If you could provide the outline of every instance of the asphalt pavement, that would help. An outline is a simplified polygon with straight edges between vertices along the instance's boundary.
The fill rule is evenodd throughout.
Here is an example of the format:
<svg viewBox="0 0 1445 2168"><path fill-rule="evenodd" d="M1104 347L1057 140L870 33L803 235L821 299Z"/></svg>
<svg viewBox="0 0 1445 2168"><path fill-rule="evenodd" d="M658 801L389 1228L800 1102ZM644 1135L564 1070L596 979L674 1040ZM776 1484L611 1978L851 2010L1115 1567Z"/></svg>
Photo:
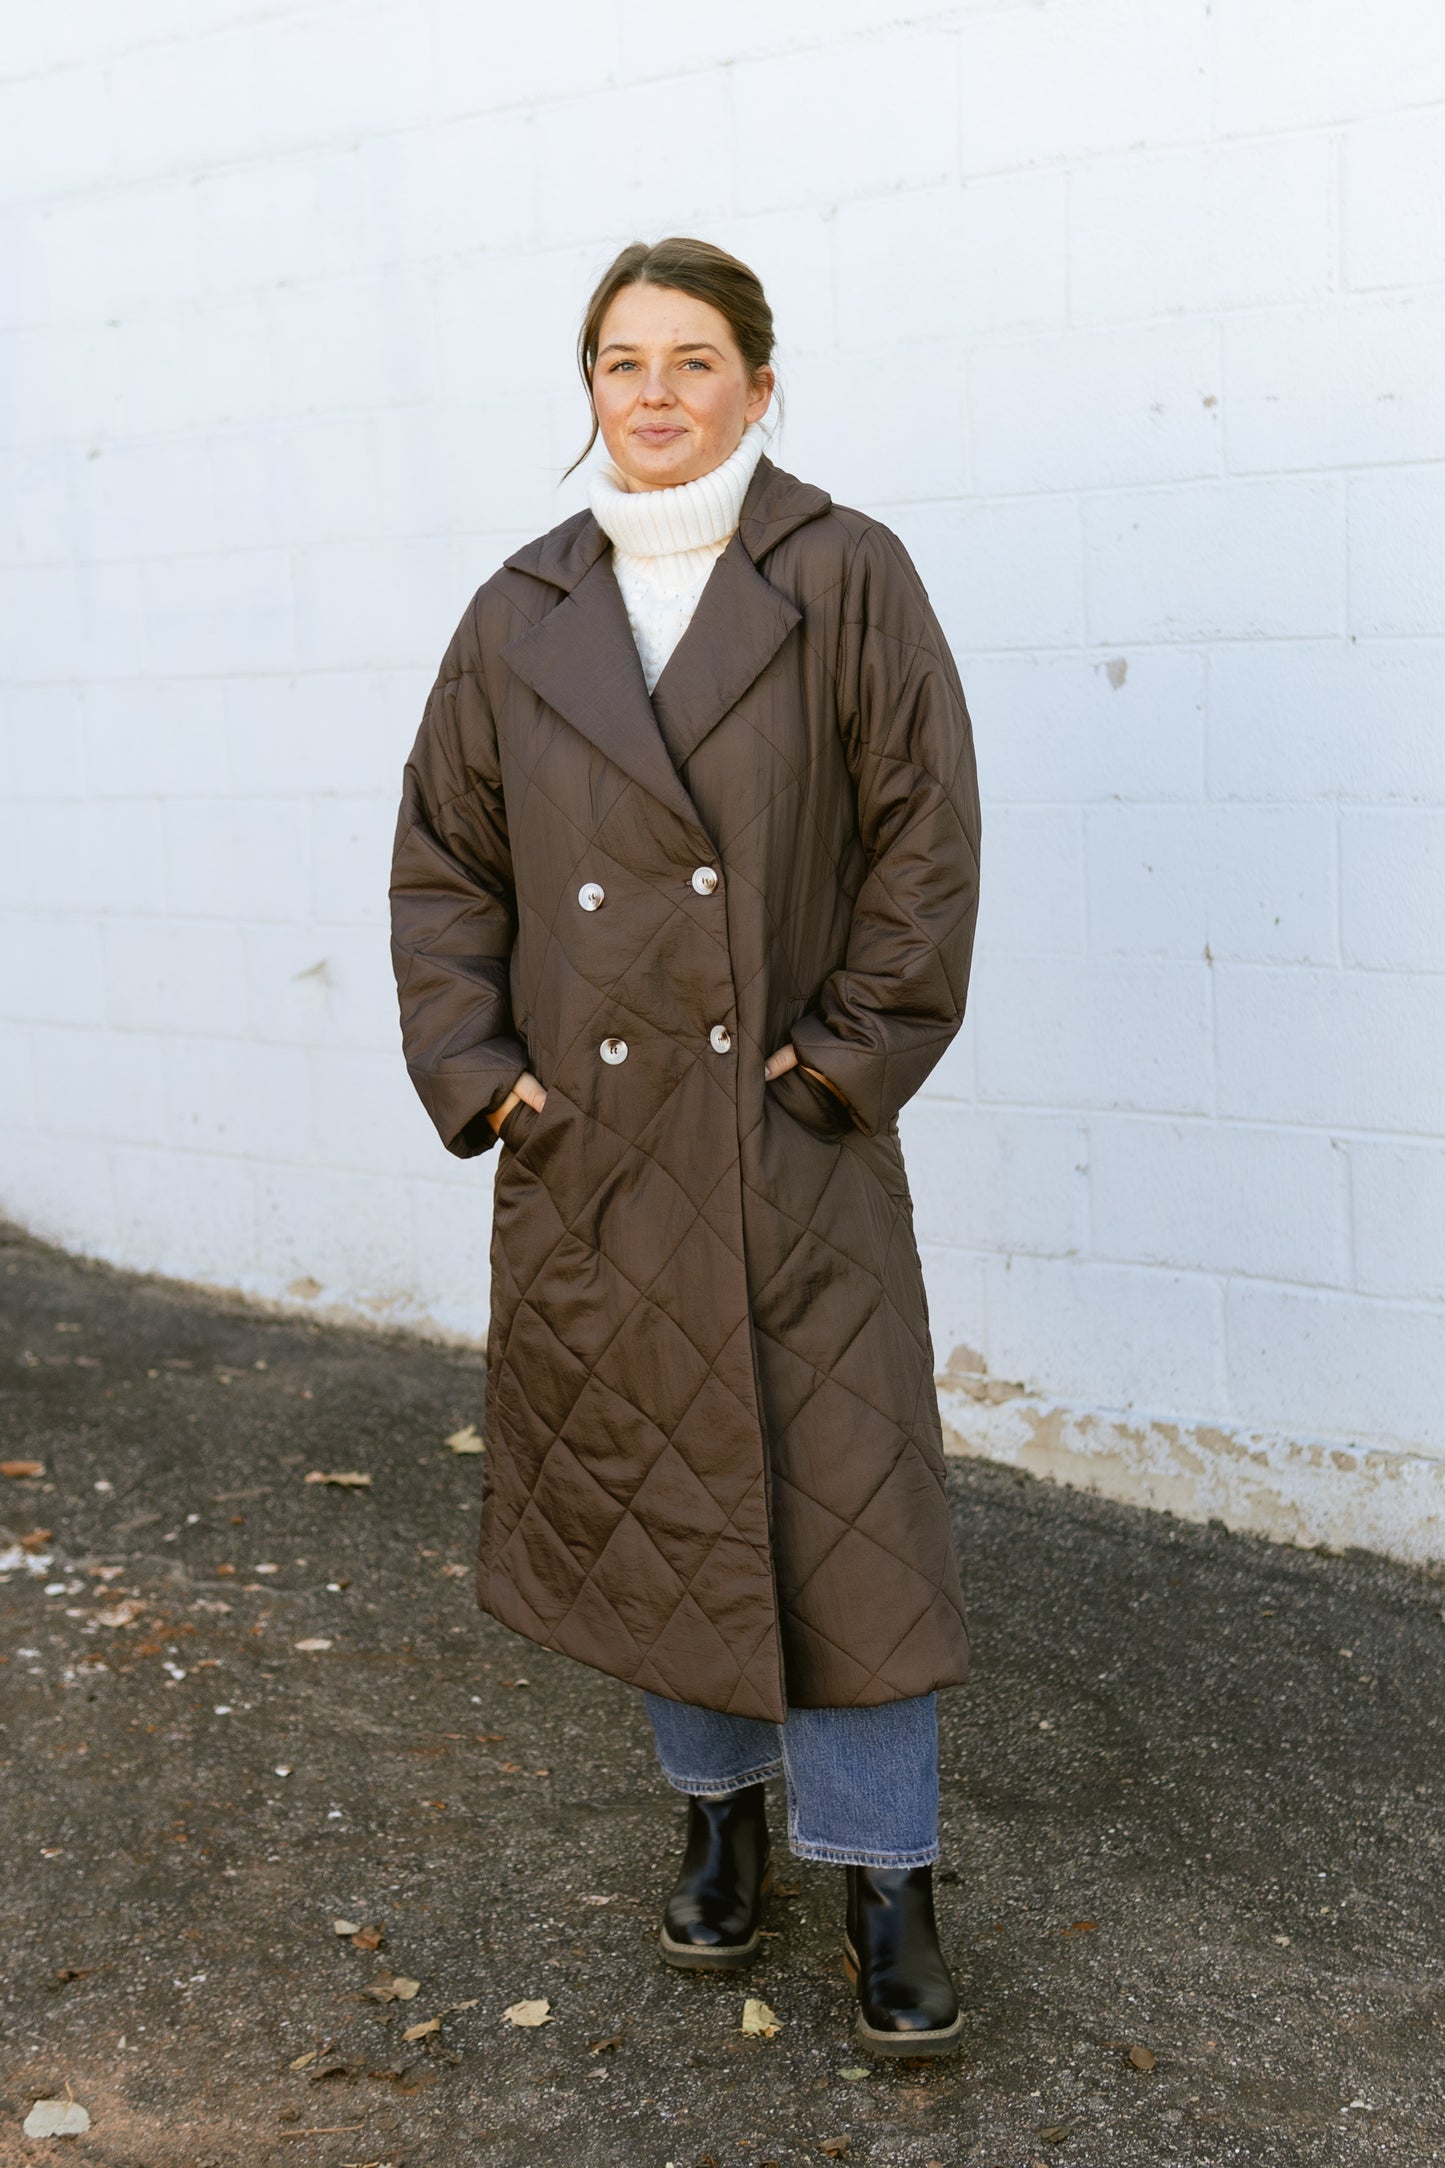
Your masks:
<svg viewBox="0 0 1445 2168"><path fill-rule="evenodd" d="M484 1459L447 1441L486 1430L480 1353L264 1314L235 1301L80 1263L0 1226L0 1459L43 1471L0 1475L0 1761L7 1873L0 1908L0 2159L157 2168L793 2168L1163 2168L1196 2163L1322 2168L1445 2162L1445 1576L1351 1554L1294 1551L1092 1499L973 1461L950 1468L976 1659L971 1685L945 1696L941 1920L968 2011L965 2049L942 2064L875 2065L856 2050L839 1949L843 1873L791 1860L775 1800L782 1873L760 1959L741 1979L674 1974L658 1960L655 1925L680 1844L682 1806L657 1775L638 1694L518 1639L476 1612L470 1574ZM45 2099L85 2110L83 2134L27 2137L24 2122ZM746 1997L773 2012L769 2033L743 2033Z"/></svg>

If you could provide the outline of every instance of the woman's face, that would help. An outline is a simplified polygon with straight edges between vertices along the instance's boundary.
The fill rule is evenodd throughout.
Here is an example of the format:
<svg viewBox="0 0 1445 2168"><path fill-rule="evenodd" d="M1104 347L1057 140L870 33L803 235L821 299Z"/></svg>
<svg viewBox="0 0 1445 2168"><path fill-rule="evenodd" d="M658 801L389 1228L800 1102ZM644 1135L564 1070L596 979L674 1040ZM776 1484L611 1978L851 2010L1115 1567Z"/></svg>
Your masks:
<svg viewBox="0 0 1445 2168"><path fill-rule="evenodd" d="M608 453L632 490L676 486L704 475L732 455L746 427L767 411L775 373L767 367L752 381L725 316L711 304L671 288L641 283L626 286L613 299L602 320L592 391L600 430Z"/></svg>

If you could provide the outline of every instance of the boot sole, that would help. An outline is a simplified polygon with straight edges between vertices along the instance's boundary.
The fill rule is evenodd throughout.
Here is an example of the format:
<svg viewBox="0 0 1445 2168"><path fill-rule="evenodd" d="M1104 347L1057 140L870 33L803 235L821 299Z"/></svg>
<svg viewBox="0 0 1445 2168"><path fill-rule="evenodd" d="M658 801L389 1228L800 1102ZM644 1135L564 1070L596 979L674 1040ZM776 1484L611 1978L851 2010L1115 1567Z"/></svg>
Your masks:
<svg viewBox="0 0 1445 2168"><path fill-rule="evenodd" d="M722 1947L699 1946L678 1942L671 1938L664 1927L659 1931L659 1948L664 1961L676 1969L707 1971L726 1971L739 1969L752 1961L760 1947L761 1931L757 1929L746 1942ZM765 1869L760 1885L760 1899L769 1895L772 1885L772 1869L771 1864Z"/></svg>
<svg viewBox="0 0 1445 2168"><path fill-rule="evenodd" d="M884 2032L869 2025L860 2010L855 2022L855 2037L868 2052L879 2057L939 2057L955 2052L962 2045L964 2018L962 2010L950 2026L926 2031ZM843 1944L843 1961L845 1975L856 1992L859 1974L859 1961L850 1939L845 1933Z"/></svg>

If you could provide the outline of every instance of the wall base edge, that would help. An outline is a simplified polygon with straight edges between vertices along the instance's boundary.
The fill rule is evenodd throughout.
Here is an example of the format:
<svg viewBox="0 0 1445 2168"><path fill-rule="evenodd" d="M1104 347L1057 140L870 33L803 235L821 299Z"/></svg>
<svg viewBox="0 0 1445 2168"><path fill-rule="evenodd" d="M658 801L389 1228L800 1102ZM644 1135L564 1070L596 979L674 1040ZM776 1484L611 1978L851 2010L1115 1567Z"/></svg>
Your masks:
<svg viewBox="0 0 1445 2168"><path fill-rule="evenodd" d="M1411 1564L1445 1563L1445 1459L1403 1449L1306 1439L1121 1410L1096 1410L998 1386L991 1380L945 1373L937 1382L946 1451L998 1462L1082 1491L1301 1547L1365 1550Z"/></svg>

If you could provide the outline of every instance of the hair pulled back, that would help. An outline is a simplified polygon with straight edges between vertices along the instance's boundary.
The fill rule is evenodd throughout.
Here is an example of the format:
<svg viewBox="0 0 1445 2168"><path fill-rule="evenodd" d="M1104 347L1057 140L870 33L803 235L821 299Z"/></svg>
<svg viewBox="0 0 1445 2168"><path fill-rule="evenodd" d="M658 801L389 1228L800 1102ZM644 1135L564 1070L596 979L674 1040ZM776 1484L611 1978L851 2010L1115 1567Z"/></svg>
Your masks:
<svg viewBox="0 0 1445 2168"><path fill-rule="evenodd" d="M747 265L715 245L692 237L672 236L651 244L636 241L623 249L606 269L589 299L578 340L577 360L592 411L592 427L586 446L564 473L563 480L590 454L600 432L592 392L602 323L615 296L631 284L647 284L674 289L713 305L727 321L751 381L772 361L775 340L773 317L760 280Z"/></svg>

